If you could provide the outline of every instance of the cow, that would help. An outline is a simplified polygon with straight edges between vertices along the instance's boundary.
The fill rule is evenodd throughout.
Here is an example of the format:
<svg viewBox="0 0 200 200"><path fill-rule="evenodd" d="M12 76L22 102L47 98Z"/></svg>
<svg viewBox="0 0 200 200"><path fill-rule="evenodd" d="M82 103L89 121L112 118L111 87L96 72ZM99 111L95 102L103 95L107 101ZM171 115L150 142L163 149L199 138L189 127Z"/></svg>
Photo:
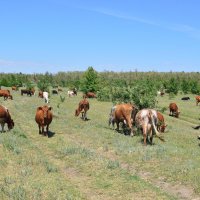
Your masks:
<svg viewBox="0 0 200 200"><path fill-rule="evenodd" d="M18 91L18 87L17 86L13 86L10 88L14 91Z"/></svg>
<svg viewBox="0 0 200 200"><path fill-rule="evenodd" d="M7 100L8 98L12 100L13 100L13 99L12 95L11 95L9 90L0 90L0 97L4 97L4 100Z"/></svg>
<svg viewBox="0 0 200 200"><path fill-rule="evenodd" d="M62 92L63 90L60 88L58 88L58 92Z"/></svg>
<svg viewBox="0 0 200 200"><path fill-rule="evenodd" d="M31 89L32 95L35 95L35 89L33 88Z"/></svg>
<svg viewBox="0 0 200 200"><path fill-rule="evenodd" d="M135 116L138 110L135 105L128 103L126 104L119 104L113 107L112 107L109 120L109 126L112 123L114 129L114 123L116 123L117 127L117 129L115 130L119 131L119 125L121 121L123 123L123 125L127 125L131 132L130 135L132 136L134 135L133 126L135 122Z"/></svg>
<svg viewBox="0 0 200 200"><path fill-rule="evenodd" d="M38 97L43 98L43 91L39 91L38 96Z"/></svg>
<svg viewBox="0 0 200 200"><path fill-rule="evenodd" d="M157 95L162 96L164 96L165 93L162 91L157 91Z"/></svg>
<svg viewBox="0 0 200 200"><path fill-rule="evenodd" d="M157 111L157 119L158 117L157 129L158 131L164 133L165 129L167 126L165 123L164 117L161 113Z"/></svg>
<svg viewBox="0 0 200 200"><path fill-rule="evenodd" d="M21 89L21 94L23 97L23 94L27 94L27 96L30 95L28 96L32 96L33 92L32 90L26 89Z"/></svg>
<svg viewBox="0 0 200 200"><path fill-rule="evenodd" d="M52 90L52 94L58 94L58 91L56 90Z"/></svg>
<svg viewBox="0 0 200 200"><path fill-rule="evenodd" d="M160 134L156 128L158 121L157 117L157 113L156 110L152 109L141 109L136 115L135 119L136 127L140 130L142 130L144 143L145 147L147 145L148 135L150 136L150 144L153 144L153 131L154 131L157 137L162 141L164 141L164 139L162 135Z"/></svg>
<svg viewBox="0 0 200 200"><path fill-rule="evenodd" d="M82 98L97 98L96 94L92 92L88 92L82 96L84 97Z"/></svg>
<svg viewBox="0 0 200 200"><path fill-rule="evenodd" d="M170 103L169 108L169 112L170 110L169 116L175 116L177 119L179 116L180 112L177 105L175 104L177 103Z"/></svg>
<svg viewBox="0 0 200 200"><path fill-rule="evenodd" d="M181 100L190 100L190 97L182 97Z"/></svg>
<svg viewBox="0 0 200 200"><path fill-rule="evenodd" d="M49 99L48 96L49 96L48 92L43 92L43 98L45 99L45 103L49 103Z"/></svg>
<svg viewBox="0 0 200 200"><path fill-rule="evenodd" d="M200 101L200 96L196 96L195 98L196 100L196 106L198 106L198 104Z"/></svg>
<svg viewBox="0 0 200 200"><path fill-rule="evenodd" d="M84 99L80 101L78 107L75 111L75 115L76 117L79 116L80 112L82 114L82 118L83 120L87 120L87 112L89 109L90 108L89 103L87 99Z"/></svg>
<svg viewBox="0 0 200 200"><path fill-rule="evenodd" d="M53 116L52 112L52 108L45 105L46 106L41 106L37 108L35 118L35 120L38 125L39 130L39 134L41 134L45 136L48 135L49 127L50 123L52 122ZM46 131L45 133L44 129L46 125Z"/></svg>
<svg viewBox="0 0 200 200"><path fill-rule="evenodd" d="M9 130L11 130L14 126L14 122L11 118L11 116L8 109L5 107L1 105L0 106L0 120L1 128L2 130L0 131L4 132L4 127L5 123L7 123L8 129Z"/></svg>
<svg viewBox="0 0 200 200"><path fill-rule="evenodd" d="M75 95L74 91L69 91L67 92L69 97L71 97Z"/></svg>

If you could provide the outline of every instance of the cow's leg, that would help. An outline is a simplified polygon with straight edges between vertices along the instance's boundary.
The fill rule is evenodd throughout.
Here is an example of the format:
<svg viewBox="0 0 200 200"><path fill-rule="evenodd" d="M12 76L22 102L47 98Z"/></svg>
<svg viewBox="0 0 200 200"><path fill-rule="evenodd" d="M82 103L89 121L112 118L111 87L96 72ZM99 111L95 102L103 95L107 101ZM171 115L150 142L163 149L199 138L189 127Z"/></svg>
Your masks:
<svg viewBox="0 0 200 200"><path fill-rule="evenodd" d="M117 129L115 130L119 131L119 122L116 122L117 126Z"/></svg>
<svg viewBox="0 0 200 200"><path fill-rule="evenodd" d="M46 128L45 136L48 135L49 129L49 125L47 125Z"/></svg>
<svg viewBox="0 0 200 200"><path fill-rule="evenodd" d="M41 129L41 127L38 123L39 133L40 134L42 134Z"/></svg>
<svg viewBox="0 0 200 200"><path fill-rule="evenodd" d="M151 126L149 131L150 135L150 143L152 146L153 139L153 135L152 128Z"/></svg>
<svg viewBox="0 0 200 200"><path fill-rule="evenodd" d="M142 130L143 128L143 134L144 144L146 147L147 134L147 129L146 125L143 125Z"/></svg>
<svg viewBox="0 0 200 200"><path fill-rule="evenodd" d="M83 120L87 120L87 112L84 112L85 119Z"/></svg>
<svg viewBox="0 0 200 200"><path fill-rule="evenodd" d="M1 132L4 132L4 123L2 121L1 126L1 130L2 128Z"/></svg>

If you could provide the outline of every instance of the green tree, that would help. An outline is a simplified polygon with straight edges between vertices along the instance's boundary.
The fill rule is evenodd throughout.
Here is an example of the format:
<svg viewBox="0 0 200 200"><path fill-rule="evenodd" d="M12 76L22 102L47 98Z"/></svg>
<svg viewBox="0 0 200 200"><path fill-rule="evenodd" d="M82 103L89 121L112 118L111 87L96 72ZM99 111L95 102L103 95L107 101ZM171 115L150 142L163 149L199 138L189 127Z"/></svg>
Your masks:
<svg viewBox="0 0 200 200"><path fill-rule="evenodd" d="M84 73L81 86L81 90L84 92L96 92L99 88L99 80L98 73L92 68L94 67L89 67L85 73Z"/></svg>

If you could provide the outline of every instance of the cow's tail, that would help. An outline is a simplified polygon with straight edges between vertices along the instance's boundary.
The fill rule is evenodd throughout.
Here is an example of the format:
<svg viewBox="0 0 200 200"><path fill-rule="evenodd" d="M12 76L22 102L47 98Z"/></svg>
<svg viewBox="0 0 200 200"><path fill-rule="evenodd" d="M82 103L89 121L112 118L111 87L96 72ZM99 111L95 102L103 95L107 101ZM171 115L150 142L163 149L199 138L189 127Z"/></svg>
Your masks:
<svg viewBox="0 0 200 200"><path fill-rule="evenodd" d="M162 141L164 142L165 141L163 135L160 134L156 128L154 121L153 114L151 110L149 110L151 121L152 125L157 137Z"/></svg>

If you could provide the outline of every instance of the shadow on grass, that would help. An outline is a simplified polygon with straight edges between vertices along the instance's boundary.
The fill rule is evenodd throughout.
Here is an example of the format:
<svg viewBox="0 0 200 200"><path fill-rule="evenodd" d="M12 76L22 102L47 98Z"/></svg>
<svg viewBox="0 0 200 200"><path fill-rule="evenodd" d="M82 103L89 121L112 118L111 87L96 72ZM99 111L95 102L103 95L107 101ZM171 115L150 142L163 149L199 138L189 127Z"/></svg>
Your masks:
<svg viewBox="0 0 200 200"><path fill-rule="evenodd" d="M47 135L48 135L48 138L50 138L54 136L55 134L55 132L53 132L49 131Z"/></svg>

